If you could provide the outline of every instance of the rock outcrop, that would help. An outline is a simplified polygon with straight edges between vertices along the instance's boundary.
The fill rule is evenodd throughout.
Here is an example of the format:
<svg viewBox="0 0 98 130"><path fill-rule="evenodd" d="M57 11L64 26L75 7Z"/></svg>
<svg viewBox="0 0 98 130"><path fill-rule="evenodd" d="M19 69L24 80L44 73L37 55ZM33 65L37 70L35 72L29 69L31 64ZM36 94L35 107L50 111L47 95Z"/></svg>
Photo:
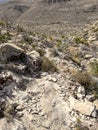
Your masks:
<svg viewBox="0 0 98 130"><path fill-rule="evenodd" d="M5 44L0 46L0 58L1 62L3 60L9 61L12 60L18 60L24 53L24 51L22 49L17 46L13 44L5 43Z"/></svg>

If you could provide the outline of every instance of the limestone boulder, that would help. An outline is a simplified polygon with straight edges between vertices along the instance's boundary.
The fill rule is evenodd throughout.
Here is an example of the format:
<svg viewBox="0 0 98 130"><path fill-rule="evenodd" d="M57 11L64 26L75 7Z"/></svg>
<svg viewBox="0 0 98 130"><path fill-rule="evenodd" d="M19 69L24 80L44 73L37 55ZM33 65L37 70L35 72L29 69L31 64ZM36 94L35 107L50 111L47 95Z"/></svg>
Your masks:
<svg viewBox="0 0 98 130"><path fill-rule="evenodd" d="M19 47L13 44L7 43L6 43L0 46L0 60L2 61L6 60L4 61L13 60L14 60L18 58L23 54L24 54L23 48L22 50L20 47Z"/></svg>
<svg viewBox="0 0 98 130"><path fill-rule="evenodd" d="M77 100L72 97L70 97L70 105L72 108L73 109L76 111L77 111L86 116L90 116L95 117L97 116L97 113L96 106L92 103L88 101L80 102L82 101Z"/></svg>

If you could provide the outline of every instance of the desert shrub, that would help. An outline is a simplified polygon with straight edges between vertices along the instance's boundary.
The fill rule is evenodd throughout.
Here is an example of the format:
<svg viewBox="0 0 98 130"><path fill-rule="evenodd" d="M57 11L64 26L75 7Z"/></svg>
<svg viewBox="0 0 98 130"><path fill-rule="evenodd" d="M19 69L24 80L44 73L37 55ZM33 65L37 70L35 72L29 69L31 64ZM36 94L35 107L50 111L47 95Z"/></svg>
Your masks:
<svg viewBox="0 0 98 130"><path fill-rule="evenodd" d="M54 61L49 60L47 57L43 57L42 60L42 66L41 67L42 71L47 72L56 72L57 71L57 67L56 66L53 62Z"/></svg>
<svg viewBox="0 0 98 130"><path fill-rule="evenodd" d="M17 28L17 32L22 33L20 32L25 32L25 30L22 26L18 25Z"/></svg>
<svg viewBox="0 0 98 130"><path fill-rule="evenodd" d="M98 27L94 27L93 30L93 32L98 32Z"/></svg>
<svg viewBox="0 0 98 130"><path fill-rule="evenodd" d="M6 34L0 34L0 43L4 43L8 41L8 39L9 41L11 37L9 33L4 33Z"/></svg>
<svg viewBox="0 0 98 130"><path fill-rule="evenodd" d="M76 55L77 56L72 56L72 61L74 62L79 66L81 66L81 58L80 57Z"/></svg>
<svg viewBox="0 0 98 130"><path fill-rule="evenodd" d="M90 63L91 68L92 72L95 76L98 76L98 61L95 60L94 62Z"/></svg>
<svg viewBox="0 0 98 130"><path fill-rule="evenodd" d="M78 36L74 37L74 39L75 43L79 44L83 44L88 45L88 42L86 38Z"/></svg>
<svg viewBox="0 0 98 130"><path fill-rule="evenodd" d="M62 40L58 39L57 38L56 44L58 48L62 45Z"/></svg>
<svg viewBox="0 0 98 130"><path fill-rule="evenodd" d="M5 26L5 22L4 21L0 21L0 26L3 27Z"/></svg>
<svg viewBox="0 0 98 130"><path fill-rule="evenodd" d="M79 125L75 127L75 130L89 130L89 128L81 125Z"/></svg>
<svg viewBox="0 0 98 130"><path fill-rule="evenodd" d="M26 32L23 36L23 42L28 43L26 44L31 44L33 41L34 40L30 37L29 36Z"/></svg>
<svg viewBox="0 0 98 130"><path fill-rule="evenodd" d="M91 93L95 94L94 93L94 91L97 91L98 93L97 89L98 87L96 82L93 78L92 80L92 76L87 72L85 71L83 72L79 72L74 76L75 80L81 84L83 87L84 85L85 91L86 89L86 94Z"/></svg>

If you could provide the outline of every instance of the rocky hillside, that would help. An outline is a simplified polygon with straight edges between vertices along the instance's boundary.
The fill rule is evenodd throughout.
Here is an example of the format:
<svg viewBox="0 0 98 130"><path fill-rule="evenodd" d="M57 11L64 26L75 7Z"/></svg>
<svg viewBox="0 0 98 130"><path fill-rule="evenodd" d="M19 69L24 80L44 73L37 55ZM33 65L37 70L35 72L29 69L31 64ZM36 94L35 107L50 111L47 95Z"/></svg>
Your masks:
<svg viewBox="0 0 98 130"><path fill-rule="evenodd" d="M98 130L98 23L95 24L82 30L80 34L75 34L67 36L63 35L48 35L37 32L28 32L23 28L19 26L17 28L13 28L9 25L2 22L0 22L0 85L0 130Z"/></svg>
<svg viewBox="0 0 98 130"><path fill-rule="evenodd" d="M8 20L15 24L19 23L20 24L25 26L23 27L27 27L30 29L37 30L59 32L63 32L67 30L67 32L71 30L71 31L75 29L77 30L82 27L83 27L87 24L90 24L95 21L98 20L98 0L75 0L8 0L8 2L1 4L0 5L0 18L2 18L6 20Z"/></svg>

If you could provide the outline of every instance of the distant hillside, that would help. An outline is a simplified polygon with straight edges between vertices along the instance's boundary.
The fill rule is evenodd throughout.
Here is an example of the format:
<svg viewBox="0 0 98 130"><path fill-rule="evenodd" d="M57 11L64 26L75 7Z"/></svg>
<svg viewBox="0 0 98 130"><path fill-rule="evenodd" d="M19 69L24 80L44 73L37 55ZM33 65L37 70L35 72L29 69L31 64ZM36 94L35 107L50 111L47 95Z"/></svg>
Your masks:
<svg viewBox="0 0 98 130"><path fill-rule="evenodd" d="M12 22L21 24L25 26L30 26L31 29L31 26L37 29L40 28L43 30L45 29L49 30L53 30L56 31L71 28L69 29L75 28L79 28L84 26L97 20L98 20L98 0L76 0L27 0L9 0L9 2L5 3L0 5L0 17L4 19L6 18L7 19Z"/></svg>

